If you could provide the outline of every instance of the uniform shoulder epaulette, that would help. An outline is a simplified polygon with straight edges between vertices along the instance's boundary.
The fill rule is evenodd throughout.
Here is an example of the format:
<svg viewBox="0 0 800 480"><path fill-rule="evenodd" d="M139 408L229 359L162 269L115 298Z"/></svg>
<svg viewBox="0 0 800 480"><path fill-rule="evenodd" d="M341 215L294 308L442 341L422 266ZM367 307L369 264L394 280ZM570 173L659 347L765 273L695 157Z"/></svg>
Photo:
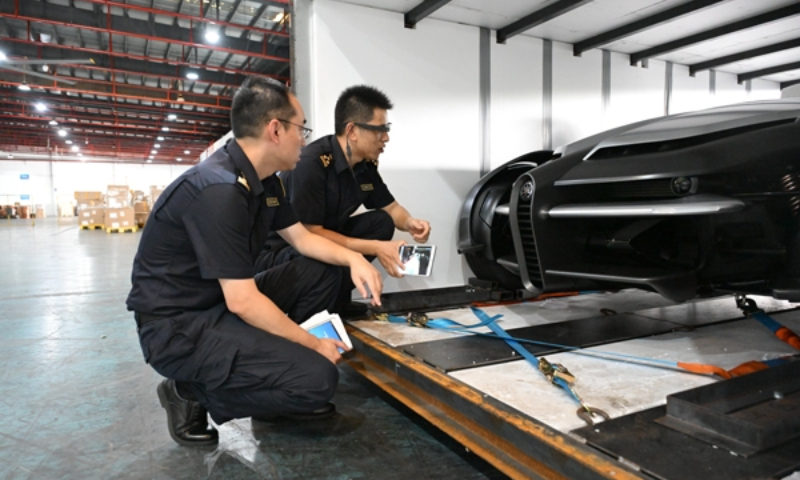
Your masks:
<svg viewBox="0 0 800 480"><path fill-rule="evenodd" d="M238 173L236 182L242 185L246 188L248 192L252 190L251 189L243 173L241 172L236 172Z"/></svg>
<svg viewBox="0 0 800 480"><path fill-rule="evenodd" d="M320 160L325 168L329 166L333 159L332 154L328 153L327 154L323 154L319 156Z"/></svg>

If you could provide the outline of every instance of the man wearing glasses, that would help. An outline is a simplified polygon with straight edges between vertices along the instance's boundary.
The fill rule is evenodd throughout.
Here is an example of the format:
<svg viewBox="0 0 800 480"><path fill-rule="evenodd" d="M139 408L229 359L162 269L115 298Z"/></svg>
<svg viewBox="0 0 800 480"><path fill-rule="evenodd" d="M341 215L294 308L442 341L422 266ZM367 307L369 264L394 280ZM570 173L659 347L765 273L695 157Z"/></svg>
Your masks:
<svg viewBox="0 0 800 480"><path fill-rule="evenodd" d="M361 85L348 88L340 95L335 107L335 134L320 138L304 148L299 163L293 171L280 173L299 219L310 231L364 255L369 260L377 258L388 274L394 277L403 277L400 272L399 247L406 242L392 239L395 228L410 233L416 242L424 243L430 235L430 226L427 221L415 218L395 200L378 172L378 159L389 140L390 123L387 123L387 112L394 106L385 94L374 87ZM265 268L285 262L297 256L297 252L277 240L269 243L260 258L260 267ZM344 268L339 300L339 310L349 306L353 285L349 278L349 272ZM362 205L369 210L365 213L353 215Z"/></svg>
<svg viewBox="0 0 800 480"><path fill-rule="evenodd" d="M276 171L291 170L299 160L306 134L304 112L296 97L282 84L266 78L248 77L232 98L231 119L234 139L175 180L156 201L143 233L133 265L132 288L126 303L134 315L145 361L166 378L156 389L161 405L166 409L169 434L177 443L188 446L217 444L218 432L207 422L208 413L218 425L235 418L269 419L278 416L301 420L315 419L334 415L335 407L330 402L338 381L339 348L348 348L338 340L317 338L297 325L319 311L333 307L339 290L340 266L348 266L362 294L372 293L374 303L379 305L382 286L380 273L359 254L311 233L299 223ZM255 261L270 231L276 232L304 256L269 270L256 270Z"/></svg>

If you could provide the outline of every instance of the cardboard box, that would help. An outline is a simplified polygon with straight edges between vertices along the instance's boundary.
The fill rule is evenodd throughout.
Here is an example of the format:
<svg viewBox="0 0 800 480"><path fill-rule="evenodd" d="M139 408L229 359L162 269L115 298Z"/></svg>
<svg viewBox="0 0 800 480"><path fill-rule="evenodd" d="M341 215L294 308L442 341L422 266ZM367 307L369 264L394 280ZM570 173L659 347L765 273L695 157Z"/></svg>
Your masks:
<svg viewBox="0 0 800 480"><path fill-rule="evenodd" d="M77 200L79 204L83 201L89 201L102 202L103 198L102 192L84 191L75 191L74 196L75 200Z"/></svg>
<svg viewBox="0 0 800 480"><path fill-rule="evenodd" d="M150 205L155 205L156 202L158 198L163 191L165 187L154 186L150 186Z"/></svg>
<svg viewBox="0 0 800 480"><path fill-rule="evenodd" d="M80 226L104 225L105 219L105 208L101 207L85 207L83 208L79 208L78 214Z"/></svg>
<svg viewBox="0 0 800 480"><path fill-rule="evenodd" d="M144 201L138 201L134 203L134 210L136 214L145 213L143 214L148 214L150 210L148 203Z"/></svg>
<svg viewBox="0 0 800 480"><path fill-rule="evenodd" d="M137 213L139 212L135 213L135 222L139 227L143 228L145 225L149 216L149 212L147 213Z"/></svg>
<svg viewBox="0 0 800 480"><path fill-rule="evenodd" d="M134 209L130 207L126 207L124 208L106 208L105 215L105 224L106 228L127 228L136 226Z"/></svg>
<svg viewBox="0 0 800 480"><path fill-rule="evenodd" d="M106 202L106 206L110 208L125 208L131 206L130 197L130 191L127 185L109 185L107 189Z"/></svg>

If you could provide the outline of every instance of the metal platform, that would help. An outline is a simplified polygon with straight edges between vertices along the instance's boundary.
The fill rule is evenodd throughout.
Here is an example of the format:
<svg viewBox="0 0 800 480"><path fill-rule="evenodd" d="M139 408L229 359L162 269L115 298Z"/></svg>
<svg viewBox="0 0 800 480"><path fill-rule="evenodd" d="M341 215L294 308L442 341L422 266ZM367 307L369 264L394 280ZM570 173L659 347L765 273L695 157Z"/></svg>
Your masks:
<svg viewBox="0 0 800 480"><path fill-rule="evenodd" d="M538 371L515 355L502 341L368 320L352 320L347 323L356 350L350 364L376 384L512 478L568 478L587 479L656 478L666 480L712 478L703 473L723 456L698 454L689 461L681 457L681 468L665 469L663 457L648 465L648 458L664 446L656 439L686 435L654 421L664 416L666 396L700 387L724 383L712 377L632 362L620 362L554 349L529 348L536 354L566 365L577 378L576 388L586 402L609 413L613 419L589 429L576 415L576 404L563 391L551 385ZM687 362L709 363L729 369L747 361L769 359L798 353L752 319L744 319L732 297L707 298L676 305L655 294L628 290L615 293L598 293L517 304L481 307L488 313L504 315L499 324L513 335L644 357ZM785 443L747 458L697 439L696 451L713 450L736 459L729 470L745 472L751 477L727 476L733 478L780 478L800 468L800 449ZM769 298L753 297L762 308L793 330L800 331L800 312L791 304ZM446 317L468 325L476 320L467 307L428 313L430 317ZM615 450L624 437L638 460L634 461ZM629 427L641 417L657 434ZM663 450L661 456L672 456Z"/></svg>

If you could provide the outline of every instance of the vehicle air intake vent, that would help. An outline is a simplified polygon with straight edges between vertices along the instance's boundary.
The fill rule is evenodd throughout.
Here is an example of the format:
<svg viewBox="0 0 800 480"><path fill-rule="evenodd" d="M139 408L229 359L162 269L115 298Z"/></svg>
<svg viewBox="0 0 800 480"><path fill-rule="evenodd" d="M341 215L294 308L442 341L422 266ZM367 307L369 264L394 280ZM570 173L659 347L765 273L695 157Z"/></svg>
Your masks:
<svg viewBox="0 0 800 480"><path fill-rule="evenodd" d="M602 160L666 152L688 148L730 137L763 129L794 123L795 119L791 118L753 125L692 137L647 143L602 147L594 151L586 160Z"/></svg>
<svg viewBox="0 0 800 480"><path fill-rule="evenodd" d="M519 234L519 241L521 245L517 244L517 240L515 237L515 244L517 252L522 251L524 256L524 265L523 282L526 273L531 284L538 289L543 289L543 282L534 233L532 219L534 184L533 179L527 175L523 175L518 181L519 189L513 190L517 193L516 204L517 206L516 211L517 223Z"/></svg>

